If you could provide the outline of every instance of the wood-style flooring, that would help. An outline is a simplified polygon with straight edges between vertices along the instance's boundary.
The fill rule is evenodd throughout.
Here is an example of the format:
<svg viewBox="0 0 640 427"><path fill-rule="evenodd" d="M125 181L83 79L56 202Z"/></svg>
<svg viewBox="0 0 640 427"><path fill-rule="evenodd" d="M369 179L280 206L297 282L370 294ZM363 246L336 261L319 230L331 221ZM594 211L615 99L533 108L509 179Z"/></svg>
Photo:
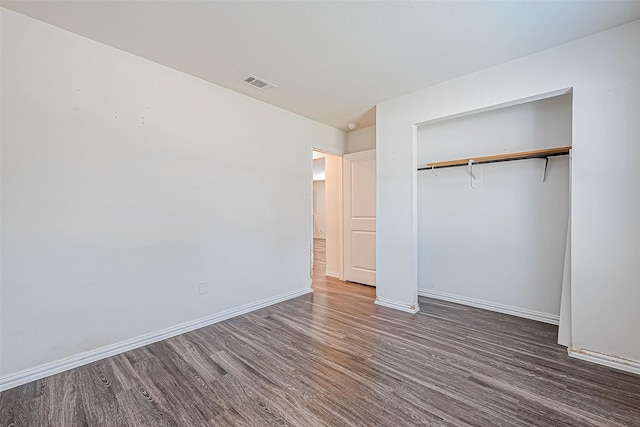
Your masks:
<svg viewBox="0 0 640 427"><path fill-rule="evenodd" d="M313 293L3 392L0 396L0 417L3 426L306 426L640 426L640 377L567 357L566 349L555 344L557 328L550 325L450 303L420 298L421 313L413 315L374 305L375 288L325 278L323 241L317 241Z"/></svg>

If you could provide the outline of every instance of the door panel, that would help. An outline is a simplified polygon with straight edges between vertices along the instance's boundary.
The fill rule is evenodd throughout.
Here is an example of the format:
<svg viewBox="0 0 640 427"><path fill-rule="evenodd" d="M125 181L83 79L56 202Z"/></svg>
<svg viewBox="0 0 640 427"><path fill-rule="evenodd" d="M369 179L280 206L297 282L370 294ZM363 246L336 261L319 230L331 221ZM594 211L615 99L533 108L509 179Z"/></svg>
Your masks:
<svg viewBox="0 0 640 427"><path fill-rule="evenodd" d="M375 186L376 174L375 158L368 160L351 160L351 180L352 196L351 205L353 218L362 219L371 218L375 220L376 212L375 213L376 190ZM354 188L358 191L353 191Z"/></svg>
<svg viewBox="0 0 640 427"><path fill-rule="evenodd" d="M352 267L355 269L370 271L375 273L375 263L376 259L375 246L375 232L353 231L352 234L352 248L357 248L358 250L352 252Z"/></svg>
<svg viewBox="0 0 640 427"><path fill-rule="evenodd" d="M376 172L375 149L344 156L344 217L345 280L376 286L376 251L375 247L376 231Z"/></svg>

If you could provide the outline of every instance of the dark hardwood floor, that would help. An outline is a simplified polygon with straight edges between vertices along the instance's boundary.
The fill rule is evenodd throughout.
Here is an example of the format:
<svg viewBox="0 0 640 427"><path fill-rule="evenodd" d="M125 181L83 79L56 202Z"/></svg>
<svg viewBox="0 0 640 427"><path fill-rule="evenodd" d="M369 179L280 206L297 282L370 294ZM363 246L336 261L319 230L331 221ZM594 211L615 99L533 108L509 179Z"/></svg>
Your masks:
<svg viewBox="0 0 640 427"><path fill-rule="evenodd" d="M273 426L640 426L640 377L568 358L566 349L555 344L557 327L455 304L420 298L421 313L412 315L373 305L375 289L324 277L324 241L317 241L314 274L314 293L6 391L0 395L0 414L3 426Z"/></svg>

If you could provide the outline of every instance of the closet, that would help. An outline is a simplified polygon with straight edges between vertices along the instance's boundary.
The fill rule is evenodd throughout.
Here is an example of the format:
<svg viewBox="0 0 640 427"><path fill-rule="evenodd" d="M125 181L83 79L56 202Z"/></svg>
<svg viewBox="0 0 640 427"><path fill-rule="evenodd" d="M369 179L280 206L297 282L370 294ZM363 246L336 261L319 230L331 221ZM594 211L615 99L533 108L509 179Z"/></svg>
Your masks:
<svg viewBox="0 0 640 427"><path fill-rule="evenodd" d="M420 295L442 299L556 324L559 320L570 205L570 156L572 140L572 93L492 110L424 123L417 128L418 266L418 287Z"/></svg>

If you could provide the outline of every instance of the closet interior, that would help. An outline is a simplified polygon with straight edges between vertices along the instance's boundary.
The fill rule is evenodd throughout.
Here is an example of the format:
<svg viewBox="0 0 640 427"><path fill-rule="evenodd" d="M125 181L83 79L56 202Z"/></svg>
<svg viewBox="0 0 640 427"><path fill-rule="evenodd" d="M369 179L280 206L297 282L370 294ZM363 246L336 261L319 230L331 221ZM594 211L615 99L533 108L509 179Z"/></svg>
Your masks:
<svg viewBox="0 0 640 427"><path fill-rule="evenodd" d="M559 323L562 288L565 277L565 258L569 248L568 233L570 206L570 157L572 141L572 93L425 123L417 127L418 266L418 286L420 295L456 302L555 324Z"/></svg>

